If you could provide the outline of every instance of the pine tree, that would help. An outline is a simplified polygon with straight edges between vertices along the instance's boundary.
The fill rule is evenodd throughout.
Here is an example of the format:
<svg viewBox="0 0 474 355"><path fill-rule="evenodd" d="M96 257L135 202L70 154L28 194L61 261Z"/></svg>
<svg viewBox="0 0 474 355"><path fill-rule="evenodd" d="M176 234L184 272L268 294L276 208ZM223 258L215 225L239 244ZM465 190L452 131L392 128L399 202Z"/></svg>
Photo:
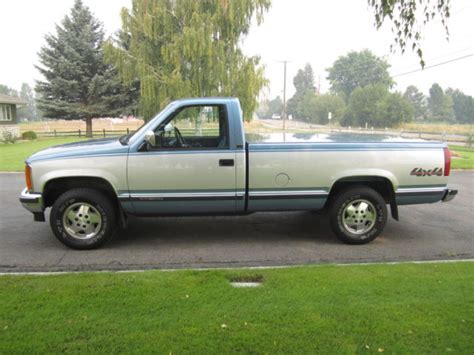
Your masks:
<svg viewBox="0 0 474 355"><path fill-rule="evenodd" d="M426 106L425 98L422 92L419 91L417 87L411 85L406 88L406 90L403 95L404 99L411 103L413 107L414 117L415 119L424 118L426 114L427 107Z"/></svg>
<svg viewBox="0 0 474 355"><path fill-rule="evenodd" d="M116 116L122 114L130 114L137 99L138 93L134 87L127 87L123 86L118 76L117 69L103 61L102 47L104 42L104 34L102 25L83 4L81 0L76 0L69 16L65 17L60 25L56 25L56 35L49 34L45 38L47 45L41 48L39 55L41 66L37 67L45 80L37 82L36 90L41 97L38 101L38 106L43 112L45 117L67 119L84 119L86 123L86 133L87 137L92 137L92 118Z"/></svg>
<svg viewBox="0 0 474 355"><path fill-rule="evenodd" d="M296 75L293 80L294 85L296 90L295 94L289 99L287 105L288 109L288 113L296 117L298 116L302 117L297 113L299 112L298 108L306 95L307 93L314 97L316 90L314 79L314 73L311 66L308 62L303 69L299 69Z"/></svg>
<svg viewBox="0 0 474 355"><path fill-rule="evenodd" d="M127 37L127 48L116 41L109 41L105 47L106 58L119 68L122 79L127 82L139 77L141 95L140 108L146 120L170 101L177 98L195 96L238 96L241 102L245 117L249 120L257 105L257 97L260 90L267 82L263 75L263 69L259 64L259 57L246 57L240 49L241 38L248 33L252 19L256 15L257 22L261 22L263 14L269 7L271 0L205 0L201 1L189 0L132 0L132 9L123 9L122 14L122 35Z"/></svg>

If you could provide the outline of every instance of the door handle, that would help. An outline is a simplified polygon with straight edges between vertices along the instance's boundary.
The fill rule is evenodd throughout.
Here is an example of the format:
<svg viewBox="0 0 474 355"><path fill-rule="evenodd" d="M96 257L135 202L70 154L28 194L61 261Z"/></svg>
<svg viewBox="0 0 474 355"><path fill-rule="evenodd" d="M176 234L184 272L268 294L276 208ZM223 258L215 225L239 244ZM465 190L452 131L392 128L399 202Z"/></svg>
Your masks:
<svg viewBox="0 0 474 355"><path fill-rule="evenodd" d="M234 166L234 159L220 159L219 162L219 166Z"/></svg>

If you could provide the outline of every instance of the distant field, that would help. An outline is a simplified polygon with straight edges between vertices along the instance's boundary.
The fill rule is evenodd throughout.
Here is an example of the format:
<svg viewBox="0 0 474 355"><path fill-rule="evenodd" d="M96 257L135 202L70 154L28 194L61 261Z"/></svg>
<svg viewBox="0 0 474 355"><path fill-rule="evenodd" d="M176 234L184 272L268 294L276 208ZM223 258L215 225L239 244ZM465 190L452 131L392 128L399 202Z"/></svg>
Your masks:
<svg viewBox="0 0 474 355"><path fill-rule="evenodd" d="M463 135L474 134L474 125L449 124L445 123L441 124L433 123L406 123L399 127L405 131L436 133L457 134Z"/></svg>
<svg viewBox="0 0 474 355"><path fill-rule="evenodd" d="M21 132L29 131L42 132L52 132L55 130L59 132L64 131L76 131L80 129L84 133L86 129L85 121L79 120L51 120L49 121L42 121L23 123L19 124ZM121 122L107 119L93 119L93 130L118 130L122 131L127 129L134 130L138 129L143 124L143 120L129 120Z"/></svg>
<svg viewBox="0 0 474 355"><path fill-rule="evenodd" d="M447 124L425 123L407 123L390 130L394 131L417 132L439 134L443 133L465 135L474 134L474 125ZM42 132L55 132L76 131L80 130L83 134L86 129L85 122L81 120L53 120L49 121L45 121L22 123L20 125L21 132L29 131ZM93 131L124 131L128 129L132 131L136 130L143 124L143 120L125 120L121 123L119 120L101 119L93 119ZM282 131L283 121L278 121L270 120L264 121L254 120L251 122L245 122L246 133L263 133L278 132ZM287 130L290 132L314 132L329 131L331 127L298 121L287 121ZM333 128L340 128L334 124ZM356 130L357 126L352 129Z"/></svg>

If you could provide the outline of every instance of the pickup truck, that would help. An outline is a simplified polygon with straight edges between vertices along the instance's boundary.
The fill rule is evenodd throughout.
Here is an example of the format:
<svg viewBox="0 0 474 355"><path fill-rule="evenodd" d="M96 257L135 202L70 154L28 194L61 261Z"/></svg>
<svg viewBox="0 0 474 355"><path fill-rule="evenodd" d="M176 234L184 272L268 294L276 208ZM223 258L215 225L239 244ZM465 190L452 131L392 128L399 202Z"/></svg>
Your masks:
<svg viewBox="0 0 474 355"><path fill-rule="evenodd" d="M451 200L458 192L447 187L451 158L446 143L405 139L373 134L320 134L290 133L245 135L240 102L235 98L192 98L173 102L134 133L119 138L91 140L52 147L36 153L26 160L26 188L21 192L20 201L26 209L33 213L35 221L45 221L44 209L51 207L50 225L56 237L67 246L78 249L89 249L98 247L111 238L118 229L126 225L127 216L239 215L265 211L326 210L334 234L346 244L363 244L372 241L382 232L387 220L387 204L393 218L398 220L398 206Z"/></svg>

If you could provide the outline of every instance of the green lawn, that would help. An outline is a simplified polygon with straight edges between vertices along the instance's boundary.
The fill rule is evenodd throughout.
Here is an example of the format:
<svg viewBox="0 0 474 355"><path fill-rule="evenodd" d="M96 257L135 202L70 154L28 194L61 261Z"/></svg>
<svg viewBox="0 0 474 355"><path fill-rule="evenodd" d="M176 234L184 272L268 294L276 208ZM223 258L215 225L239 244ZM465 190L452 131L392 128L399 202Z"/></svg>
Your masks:
<svg viewBox="0 0 474 355"><path fill-rule="evenodd" d="M40 150L51 146L73 142L80 140L78 137L71 137L69 138L56 138L42 139L31 141L18 141L13 144L0 143L0 171L24 171L24 162L27 157Z"/></svg>
<svg viewBox="0 0 474 355"><path fill-rule="evenodd" d="M452 159L452 168L455 169L474 169L474 149L466 147L450 145L449 147L451 151L452 151L460 155L461 157Z"/></svg>
<svg viewBox="0 0 474 355"><path fill-rule="evenodd" d="M436 353L451 352L473 354L474 347L474 262L458 262L441 264L418 264L302 267L285 269L185 271L166 272L152 271L140 273L89 273L48 276L0 276L0 353L27 353L66 352L99 353L151 353L171 354L190 353L215 354L238 353ZM237 289L230 286L229 278L249 276L264 278L263 286L252 289Z"/></svg>

